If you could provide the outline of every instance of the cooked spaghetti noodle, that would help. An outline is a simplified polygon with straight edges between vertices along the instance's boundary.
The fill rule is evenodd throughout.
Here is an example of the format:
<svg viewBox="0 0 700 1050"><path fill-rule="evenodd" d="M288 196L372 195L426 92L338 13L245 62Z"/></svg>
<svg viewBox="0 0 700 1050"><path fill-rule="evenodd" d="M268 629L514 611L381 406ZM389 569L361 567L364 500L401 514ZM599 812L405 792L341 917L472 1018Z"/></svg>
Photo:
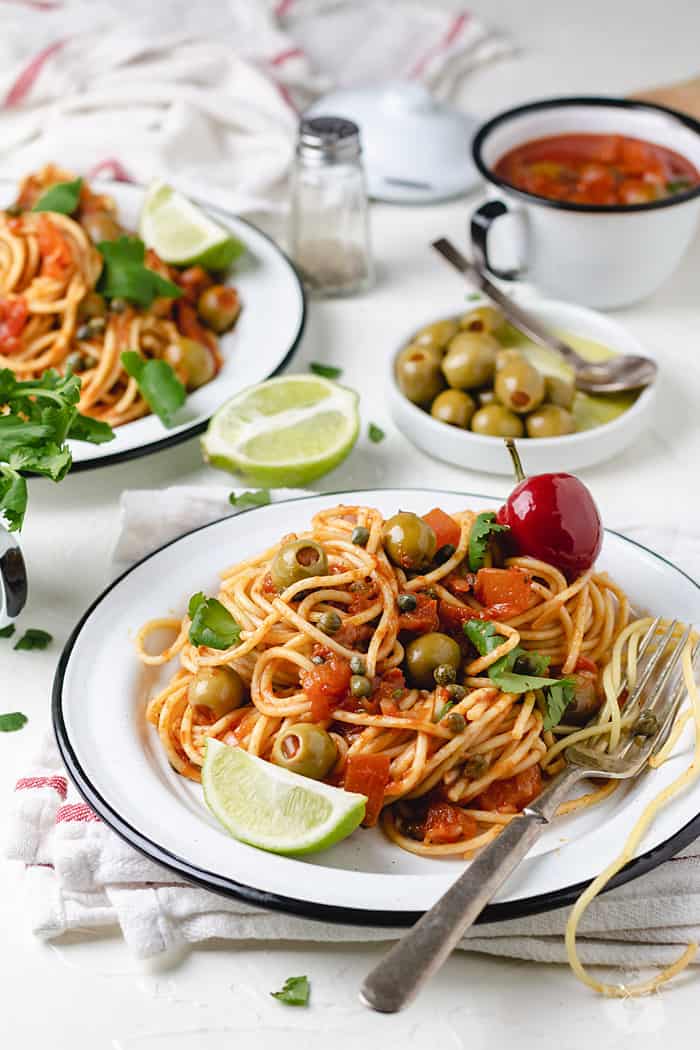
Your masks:
<svg viewBox="0 0 700 1050"><path fill-rule="evenodd" d="M47 188L74 179L67 173L50 165L22 181L16 205L0 214L0 368L9 368L22 379L37 379L50 367L63 373L69 368L82 379L79 411L117 426L148 414L150 410L135 380L125 373L120 354L135 349L145 358L166 359L189 390L212 378L222 365L216 335L197 314L197 298L215 285L213 280L200 266L182 270L167 265L151 250L146 254L146 266L180 287L180 298L156 299L145 309L116 298L108 301L95 290L103 268L103 258L93 241L112 240L124 232L118 224L116 206L110 197L96 194L84 183L74 215L30 210ZM183 339L198 343L201 350L183 349ZM196 371L190 364L196 352L200 357ZM221 289L221 294L236 297L235 289Z"/></svg>

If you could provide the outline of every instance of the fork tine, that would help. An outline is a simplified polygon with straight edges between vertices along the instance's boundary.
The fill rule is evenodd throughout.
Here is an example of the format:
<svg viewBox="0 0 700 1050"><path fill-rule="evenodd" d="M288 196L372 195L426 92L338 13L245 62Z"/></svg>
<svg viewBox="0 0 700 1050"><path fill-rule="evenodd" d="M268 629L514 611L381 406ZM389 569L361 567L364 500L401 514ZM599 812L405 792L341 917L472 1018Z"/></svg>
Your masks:
<svg viewBox="0 0 700 1050"><path fill-rule="evenodd" d="M674 619L670 623L662 639L659 643L642 672L640 677L636 683L631 695L625 706L625 713L628 714L633 711L638 702L665 650L672 637L678 621Z"/></svg>
<svg viewBox="0 0 700 1050"><path fill-rule="evenodd" d="M669 736L681 705L686 694L685 682L682 671L680 671L677 684L671 700L666 706L666 710L661 721L661 727L654 742L653 753L657 754L665 744ZM695 644L691 656L691 665L693 669L700 651L700 642Z"/></svg>

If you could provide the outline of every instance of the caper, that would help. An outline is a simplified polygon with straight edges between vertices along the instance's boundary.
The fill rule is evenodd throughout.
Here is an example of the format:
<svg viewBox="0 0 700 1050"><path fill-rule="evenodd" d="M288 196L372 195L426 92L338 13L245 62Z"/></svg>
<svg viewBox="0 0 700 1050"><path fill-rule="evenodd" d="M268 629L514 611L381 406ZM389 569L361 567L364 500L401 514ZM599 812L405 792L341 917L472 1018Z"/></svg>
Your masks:
<svg viewBox="0 0 700 1050"><path fill-rule="evenodd" d="M430 411L432 417L444 423L463 429L467 427L476 407L473 398L463 390L449 389L443 391L433 400Z"/></svg>
<svg viewBox="0 0 700 1050"><path fill-rule="evenodd" d="M84 370L86 365L84 356L79 351L73 351L65 358L65 367L74 373Z"/></svg>
<svg viewBox="0 0 700 1050"><path fill-rule="evenodd" d="M443 349L458 332L458 323L451 319L445 319L423 327L414 337L413 342L418 345L438 349Z"/></svg>
<svg viewBox="0 0 700 1050"><path fill-rule="evenodd" d="M401 511L385 522L383 533L384 547L389 558L394 564L408 571L419 571L431 563L435 554L437 543L434 530L425 520L410 512Z"/></svg>
<svg viewBox="0 0 700 1050"><path fill-rule="evenodd" d="M569 377L549 375L545 377L546 400L565 409L571 409L575 397L576 391L574 379Z"/></svg>
<svg viewBox="0 0 700 1050"><path fill-rule="evenodd" d="M449 636L439 632L430 632L414 639L406 648L406 665L409 676L413 684L419 688L432 689L436 682L433 676L435 669L442 665L447 664L458 670L461 660L461 651L457 642Z"/></svg>
<svg viewBox="0 0 700 1050"><path fill-rule="evenodd" d="M326 576L328 569L327 556L322 546L315 541L308 539L294 541L284 544L276 554L271 566L271 574L273 582L278 591L282 591L299 581L317 576Z"/></svg>
<svg viewBox="0 0 700 1050"><path fill-rule="evenodd" d="M555 404L543 404L526 417L526 429L529 438L557 437L572 433L576 430L574 417L568 410Z"/></svg>
<svg viewBox="0 0 700 1050"><path fill-rule="evenodd" d="M76 335L78 339L84 340L89 339L92 333L87 323L86 323L79 326L76 331Z"/></svg>
<svg viewBox="0 0 700 1050"><path fill-rule="evenodd" d="M449 560L455 554L456 548L453 544L447 543L440 547L437 551L434 559L437 564L443 564Z"/></svg>
<svg viewBox="0 0 700 1050"><path fill-rule="evenodd" d="M109 309L114 313L121 313L125 312L128 307L128 303L125 299L117 297L110 300Z"/></svg>
<svg viewBox="0 0 700 1050"><path fill-rule="evenodd" d="M189 685L187 697L190 705L194 708L199 707L208 708L217 720L245 704L245 686L240 676L234 669L227 666L205 667L198 670Z"/></svg>
<svg viewBox="0 0 700 1050"><path fill-rule="evenodd" d="M502 327L504 323L504 318L501 312L494 307L487 305L476 307L460 317L459 326L461 330L476 333L493 333Z"/></svg>
<svg viewBox="0 0 700 1050"><path fill-rule="evenodd" d="M417 607L417 599L415 595L410 593L403 593L398 596L397 603L400 611L405 613L414 611Z"/></svg>
<svg viewBox="0 0 700 1050"><path fill-rule="evenodd" d="M77 316L79 321L83 321L100 317L104 317L107 309L105 298L98 292L93 291L85 295L78 307Z"/></svg>
<svg viewBox="0 0 700 1050"><path fill-rule="evenodd" d="M365 675L359 674L355 674L351 676L350 687L351 694L355 697L362 698L370 696L372 691L372 685L369 679Z"/></svg>
<svg viewBox="0 0 700 1050"><path fill-rule="evenodd" d="M351 535L351 542L355 545L365 547L369 539L370 534L370 530L364 526L357 526L353 528Z"/></svg>
<svg viewBox="0 0 700 1050"><path fill-rule="evenodd" d="M636 735L644 737L650 737L656 735L659 729L658 718L650 711L644 711L639 716L633 725L631 731Z"/></svg>
<svg viewBox="0 0 700 1050"><path fill-rule="evenodd" d="M426 347L411 345L400 352L397 358L395 368L397 383L403 394L414 404L429 404L445 386L439 363Z"/></svg>
<svg viewBox="0 0 700 1050"><path fill-rule="evenodd" d="M451 664L445 663L437 666L433 672L433 677L437 685L446 686L455 683L456 679L456 668Z"/></svg>
<svg viewBox="0 0 700 1050"><path fill-rule="evenodd" d="M520 361L511 361L498 370L495 380L494 388L499 401L510 410L519 414L529 413L543 401L545 393L544 376L528 361L524 359Z"/></svg>
<svg viewBox="0 0 700 1050"><path fill-rule="evenodd" d="M364 659L358 655L353 655L350 660L350 668L353 675L366 675L366 664Z"/></svg>
<svg viewBox="0 0 700 1050"><path fill-rule="evenodd" d="M485 773L488 767L488 761L483 755L476 755L468 758L464 764L464 772L472 779L478 779Z"/></svg>
<svg viewBox="0 0 700 1050"><path fill-rule="evenodd" d="M447 685L446 689L450 699L456 702L460 702L466 695L467 689L463 686L456 683L452 683Z"/></svg>
<svg viewBox="0 0 700 1050"><path fill-rule="evenodd" d="M450 342L447 354L442 363L442 370L449 386L453 388L468 389L484 386L491 380L494 374L496 358L500 345L492 335L461 332Z"/></svg>
<svg viewBox="0 0 700 1050"><path fill-rule="evenodd" d="M104 317L96 317L98 316L90 318L87 322L87 327L91 335L92 334L97 334L103 332L106 326L106 322Z"/></svg>
<svg viewBox="0 0 700 1050"><path fill-rule="evenodd" d="M506 437L522 437L524 433L524 425L520 418L501 404L493 403L482 407L475 414L471 422L471 430L475 433L491 436Z"/></svg>
<svg viewBox="0 0 700 1050"><path fill-rule="evenodd" d="M460 712L452 711L447 714L445 721L447 728L452 732L456 734L463 732L466 727L466 721L463 715Z"/></svg>
<svg viewBox="0 0 700 1050"><path fill-rule="evenodd" d="M312 723L299 723L289 727L278 735L273 746L271 757L272 762L288 770L313 779L320 780L329 773L337 758L337 748L331 737L323 728Z"/></svg>
<svg viewBox="0 0 700 1050"><path fill-rule="evenodd" d="M340 629L342 625L342 620L339 614L333 610L321 614L318 621L319 628L325 633L331 635L337 633Z"/></svg>

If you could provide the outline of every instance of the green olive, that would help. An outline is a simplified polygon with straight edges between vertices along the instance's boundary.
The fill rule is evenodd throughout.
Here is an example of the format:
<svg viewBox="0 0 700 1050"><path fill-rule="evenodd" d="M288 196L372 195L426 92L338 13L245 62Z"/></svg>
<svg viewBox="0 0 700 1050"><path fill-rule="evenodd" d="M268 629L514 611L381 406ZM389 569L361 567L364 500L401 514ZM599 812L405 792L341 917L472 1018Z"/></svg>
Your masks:
<svg viewBox="0 0 700 1050"><path fill-rule="evenodd" d="M475 433L489 436L506 437L522 437L524 433L524 426L522 420L516 415L499 403L493 403L480 408L473 417L471 423L471 430Z"/></svg>
<svg viewBox="0 0 700 1050"><path fill-rule="evenodd" d="M368 677L363 674L353 674L350 681L350 691L352 696L360 698L369 697L372 692L372 685Z"/></svg>
<svg viewBox="0 0 700 1050"><path fill-rule="evenodd" d="M433 559L437 548L436 534L430 525L414 513L401 511L385 522L383 533L384 548L390 560L396 565L407 571L420 571L429 565Z"/></svg>
<svg viewBox="0 0 700 1050"><path fill-rule="evenodd" d="M397 382L403 394L412 402L416 404L426 404L431 402L445 386L439 364L428 348L411 345L400 352L397 359L395 368Z"/></svg>
<svg viewBox="0 0 700 1050"><path fill-rule="evenodd" d="M323 728L311 723L299 723L291 726L278 734L272 749L271 761L279 766L305 777L320 780L327 775L337 760L337 748L331 737Z"/></svg>
<svg viewBox="0 0 700 1050"><path fill-rule="evenodd" d="M480 407L498 402L493 387L486 387L476 392L476 398Z"/></svg>
<svg viewBox="0 0 700 1050"><path fill-rule="evenodd" d="M188 688L188 702L193 707L204 707L210 709L217 720L246 703L245 686L240 676L234 669L227 666L201 668L197 671Z"/></svg>
<svg viewBox="0 0 700 1050"><path fill-rule="evenodd" d="M494 337L488 334L460 332L451 342L442 364L442 371L450 387L461 389L469 389L486 385L493 378L496 358L500 345Z"/></svg>
<svg viewBox="0 0 700 1050"><path fill-rule="evenodd" d="M459 328L457 321L450 319L445 319L426 326L416 333L413 340L416 345L442 350L458 332Z"/></svg>
<svg viewBox="0 0 700 1050"><path fill-rule="evenodd" d="M536 410L528 415L525 422L528 437L535 438L555 437L573 433L576 429L574 417L568 410L555 404L543 404Z"/></svg>
<svg viewBox="0 0 700 1050"><path fill-rule="evenodd" d="M431 415L442 422L463 429L467 428L476 408L475 402L470 395L463 391L455 389L449 389L441 392L433 401L431 407Z"/></svg>
<svg viewBox="0 0 700 1050"><path fill-rule="evenodd" d="M99 293L94 291L88 293L80 302L77 313L77 317L79 322L87 321L94 318L104 318L107 310L105 298Z"/></svg>
<svg viewBox="0 0 700 1050"><path fill-rule="evenodd" d="M109 212L101 211L84 213L79 222L91 240L96 244L105 241L114 241L123 235L124 231L117 221Z"/></svg>
<svg viewBox="0 0 700 1050"><path fill-rule="evenodd" d="M468 332L492 334L504 325L504 318L502 313L494 307L486 305L471 309L460 318L459 325L460 329Z"/></svg>
<svg viewBox="0 0 700 1050"><path fill-rule="evenodd" d="M433 689L435 685L434 673L437 668L446 665L457 671L461 661L461 651L457 641L445 634L437 632L433 632L415 638L406 648L406 666L410 680L415 687L426 689Z"/></svg>
<svg viewBox="0 0 700 1050"><path fill-rule="evenodd" d="M176 342L169 345L165 351L164 358L173 368L188 390L194 390L210 381L214 376L216 368L213 355L207 347L197 341L183 337L178 337Z"/></svg>
<svg viewBox="0 0 700 1050"><path fill-rule="evenodd" d="M419 351L422 355L426 355L439 366L445 354L445 350L439 347L433 346L427 343L418 343L413 341L404 348L405 351Z"/></svg>
<svg viewBox="0 0 700 1050"><path fill-rule="evenodd" d="M289 542L283 545L272 560L271 574L274 585L278 591L282 591L297 582L317 576L327 576L328 564L326 552L320 544L310 539L303 539Z"/></svg>
<svg viewBox="0 0 700 1050"><path fill-rule="evenodd" d="M505 365L515 362L525 361L526 358L521 351L514 348L509 348L500 351L497 355L495 366L496 372L500 371Z"/></svg>
<svg viewBox="0 0 700 1050"><path fill-rule="evenodd" d="M220 334L230 329L236 321L241 311L241 304L238 294L234 288L222 285L212 285L201 293L197 302L197 311L202 321L216 333Z"/></svg>
<svg viewBox="0 0 700 1050"><path fill-rule="evenodd" d="M543 375L527 360L518 361L512 360L499 369L496 375L494 390L499 400L506 407L519 414L528 413L542 403L545 395L545 384Z"/></svg>
<svg viewBox="0 0 700 1050"><path fill-rule="evenodd" d="M575 397L576 389L574 379L569 377L557 376L550 375L545 377L546 400L565 409L571 409Z"/></svg>

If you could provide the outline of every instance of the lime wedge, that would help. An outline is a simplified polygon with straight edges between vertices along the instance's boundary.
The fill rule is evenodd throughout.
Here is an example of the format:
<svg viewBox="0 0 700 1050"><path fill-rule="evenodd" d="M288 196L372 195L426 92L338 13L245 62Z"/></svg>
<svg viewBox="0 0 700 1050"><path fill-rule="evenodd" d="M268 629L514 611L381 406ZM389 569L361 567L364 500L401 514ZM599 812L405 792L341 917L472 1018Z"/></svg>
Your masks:
<svg viewBox="0 0 700 1050"><path fill-rule="evenodd" d="M154 249L165 262L180 266L198 264L209 270L225 270L244 250L244 245L227 230L211 219L198 207L181 194L166 184L158 181L151 184L147 192L140 218L139 233L146 246Z"/></svg>
<svg viewBox="0 0 700 1050"><path fill-rule="evenodd" d="M233 472L240 472L257 484L270 487L304 485L334 468L349 454L357 439L359 428L358 399L354 392L322 377L299 375L285 375L245 389L224 404L214 415L202 440L203 457L212 465Z"/></svg>
<svg viewBox="0 0 700 1050"><path fill-rule="evenodd" d="M274 853L300 855L327 848L349 835L361 822L365 814L366 796L339 789L286 770L212 738L207 741L202 777L205 801L213 814L233 837L254 846Z"/></svg>

